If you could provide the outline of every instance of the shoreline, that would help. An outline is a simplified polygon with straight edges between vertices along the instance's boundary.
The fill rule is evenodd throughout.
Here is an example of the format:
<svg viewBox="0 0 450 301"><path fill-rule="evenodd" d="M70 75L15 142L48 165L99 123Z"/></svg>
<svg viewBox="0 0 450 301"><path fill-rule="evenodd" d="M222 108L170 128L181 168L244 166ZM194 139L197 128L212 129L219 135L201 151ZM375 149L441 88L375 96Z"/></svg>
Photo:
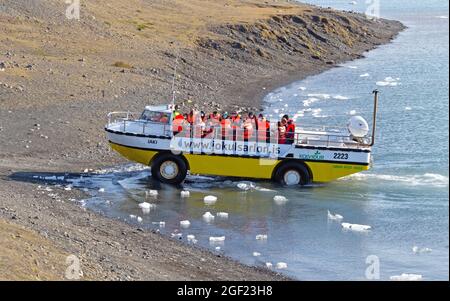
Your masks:
<svg viewBox="0 0 450 301"><path fill-rule="evenodd" d="M247 266L227 257L220 257L205 249L190 246L161 235L140 229L127 223L110 219L94 212L85 210L68 199L84 197L82 192L54 188L52 192L44 191L35 184L13 181L8 176L17 171L28 171L79 172L87 168L95 169L113 166L127 161L113 153L102 139L103 131L99 132L101 121L97 120L106 110L128 106L138 109L143 101L134 101L146 93L139 90L117 97L111 97L118 89L107 93L107 100L82 96L80 100L70 97L64 101L41 99L40 86L26 86L24 100L15 101L16 94L11 92L1 95L0 100L4 102L4 109L0 109L0 135L5 143L0 151L0 240L4 239L10 243L8 233L15 224L25 233L12 238L17 244L17 257L11 256L16 268L34 270L34 275L19 274L25 279L64 279L65 262L60 260L69 254L74 254L80 258L84 275L82 279L115 280L294 280L264 268ZM263 70L267 76L247 76L248 82L225 78L229 75L210 76L205 82L219 82L214 89L208 86L189 95L189 82L181 82L180 99L190 99L197 95L200 100L215 99L212 92L218 93L217 103L223 108L229 107L261 106L265 95L278 88L320 73L335 67L339 64L359 58L366 52L391 41L405 27L394 21L390 21L394 27L392 35L388 30L385 38L368 43L361 42L346 54L328 54L325 59L299 61L302 71L292 65L288 70L281 68L272 70L264 65L282 66L286 58L279 61L261 61L256 55L257 70ZM219 54L209 48L185 49L182 55L183 65L182 73L188 73L190 68L206 68L217 65L220 71L229 70L231 75L239 73L239 66L244 66L248 72L254 61L247 56L252 50L238 52L221 39L221 29L210 38L220 40L221 50ZM148 70L144 68L113 70L114 80L111 84L136 80L138 85L143 82L136 74ZM32 246L40 240L46 245L52 246L45 259L39 259L43 255L31 247L24 253L20 248L22 240ZM166 65L149 72L152 77L170 77L170 57ZM263 53L283 53L287 50L277 48L278 36L273 44L268 44ZM161 96L169 83L156 78L157 88L156 96ZM242 38L240 31L226 27L226 33ZM196 71L188 80L195 82L200 73ZM330 14L326 9L314 8L320 14ZM0 280L8 276L0 267ZM265 26L278 26L271 19ZM75 62L87 66L91 59L87 57L87 62ZM286 22L294 30L292 21L289 17ZM19 65L26 61L16 57ZM225 67L219 67L220 61L225 62ZM202 103L188 102L184 106ZM38 65L38 72L46 68ZM246 32L255 29L250 25ZM119 79L124 74L130 78ZM92 72L82 70L79 74ZM197 55L206 51L201 58ZM203 101L212 107L216 105ZM216 58L222 56L223 61Z"/></svg>

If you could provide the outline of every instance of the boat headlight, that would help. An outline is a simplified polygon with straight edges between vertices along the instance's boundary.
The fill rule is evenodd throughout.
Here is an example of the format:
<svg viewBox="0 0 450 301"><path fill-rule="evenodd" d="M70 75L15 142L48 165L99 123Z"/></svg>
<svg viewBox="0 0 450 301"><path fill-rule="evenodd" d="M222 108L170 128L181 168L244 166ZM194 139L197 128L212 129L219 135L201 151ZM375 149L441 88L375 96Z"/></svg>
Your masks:
<svg viewBox="0 0 450 301"><path fill-rule="evenodd" d="M368 134L369 130L369 126L367 122L363 117L359 116L353 116L349 121L347 125L349 131L354 137L358 138L362 138L366 136Z"/></svg>

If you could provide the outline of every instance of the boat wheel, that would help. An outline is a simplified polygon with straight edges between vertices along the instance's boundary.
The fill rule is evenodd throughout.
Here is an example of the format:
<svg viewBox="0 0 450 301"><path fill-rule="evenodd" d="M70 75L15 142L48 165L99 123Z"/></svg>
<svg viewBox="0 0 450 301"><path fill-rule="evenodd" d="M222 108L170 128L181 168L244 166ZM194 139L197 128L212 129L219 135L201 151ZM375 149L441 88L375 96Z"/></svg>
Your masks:
<svg viewBox="0 0 450 301"><path fill-rule="evenodd" d="M311 182L312 178L308 169L302 162L290 161L280 163L276 168L273 177L273 179L283 185L291 186L300 185L306 185Z"/></svg>
<svg viewBox="0 0 450 301"><path fill-rule="evenodd" d="M186 177L187 173L187 165L185 161L182 156L177 156L170 153L160 153L151 163L151 170L152 176L158 180L163 183L176 185L182 183Z"/></svg>

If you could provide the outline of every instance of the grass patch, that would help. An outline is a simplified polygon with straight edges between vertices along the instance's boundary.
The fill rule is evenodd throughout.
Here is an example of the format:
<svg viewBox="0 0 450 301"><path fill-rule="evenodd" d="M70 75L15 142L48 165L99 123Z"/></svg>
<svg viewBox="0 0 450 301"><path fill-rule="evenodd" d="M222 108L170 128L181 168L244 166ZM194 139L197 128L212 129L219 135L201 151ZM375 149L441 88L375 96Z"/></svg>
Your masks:
<svg viewBox="0 0 450 301"><path fill-rule="evenodd" d="M118 61L114 63L113 66L116 67L121 68L125 68L129 69L133 68L133 66L129 64L122 61Z"/></svg>

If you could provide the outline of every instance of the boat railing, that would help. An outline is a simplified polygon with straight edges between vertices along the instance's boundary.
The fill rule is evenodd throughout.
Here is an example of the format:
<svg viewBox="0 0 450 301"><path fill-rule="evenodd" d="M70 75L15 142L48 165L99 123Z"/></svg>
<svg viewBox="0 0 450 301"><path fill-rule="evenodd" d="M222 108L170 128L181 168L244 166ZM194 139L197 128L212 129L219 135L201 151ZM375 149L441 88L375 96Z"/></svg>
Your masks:
<svg viewBox="0 0 450 301"><path fill-rule="evenodd" d="M169 120L165 123L161 122L155 122L148 120L141 120L140 117L142 113L130 112L112 112L107 115L108 119L107 128L112 129L113 126L119 126L118 130L124 132L138 134L157 134L163 136L172 136L172 130Z"/></svg>

